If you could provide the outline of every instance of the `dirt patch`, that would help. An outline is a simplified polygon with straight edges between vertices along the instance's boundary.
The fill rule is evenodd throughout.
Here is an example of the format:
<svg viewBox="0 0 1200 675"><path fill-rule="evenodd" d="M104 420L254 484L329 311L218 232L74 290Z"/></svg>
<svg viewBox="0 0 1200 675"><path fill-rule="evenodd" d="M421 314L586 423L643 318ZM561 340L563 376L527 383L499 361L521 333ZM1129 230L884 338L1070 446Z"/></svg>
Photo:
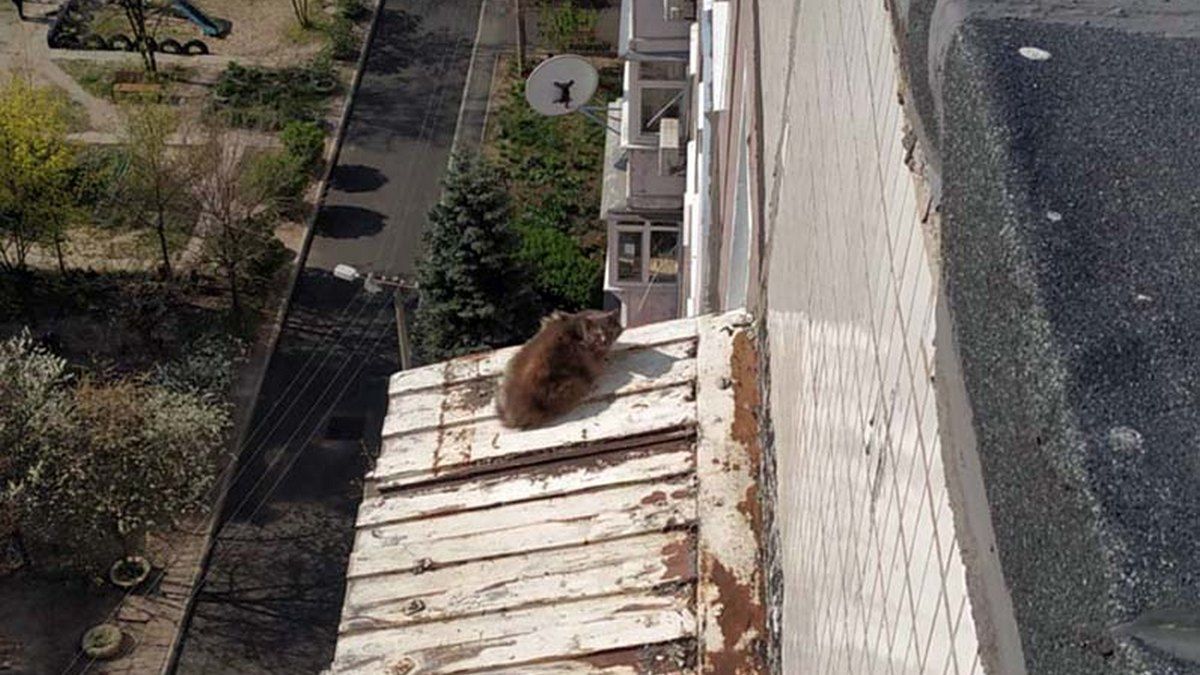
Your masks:
<svg viewBox="0 0 1200 675"><path fill-rule="evenodd" d="M285 64L303 61L317 54L329 41L321 28L329 19L324 3L312 2L312 15L317 27L306 31L299 28L290 3L277 0L200 0L196 3L209 17L230 21L231 30L223 39L205 38L213 54L235 57L247 57L276 64Z"/></svg>
<svg viewBox="0 0 1200 675"><path fill-rule="evenodd" d="M88 661L77 657L79 639L85 630L108 617L122 595L110 587L92 587L81 582L34 578L22 573L0 579L0 595L4 600L4 612L0 613L0 671L19 673L78 673Z"/></svg>

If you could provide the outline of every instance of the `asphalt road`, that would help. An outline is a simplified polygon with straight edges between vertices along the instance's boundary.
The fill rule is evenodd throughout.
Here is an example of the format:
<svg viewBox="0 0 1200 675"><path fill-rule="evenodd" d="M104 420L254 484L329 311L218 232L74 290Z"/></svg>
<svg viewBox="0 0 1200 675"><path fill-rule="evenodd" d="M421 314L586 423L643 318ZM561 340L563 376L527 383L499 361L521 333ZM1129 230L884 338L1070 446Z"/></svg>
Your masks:
<svg viewBox="0 0 1200 675"><path fill-rule="evenodd" d="M209 567L185 634L176 673L317 673L332 660L344 586L344 573L363 474L378 445L378 434L386 404L386 377L398 369L394 312L389 292L370 295L354 284L334 279L328 270L344 262L365 271L402 276L413 273L428 209L435 203L453 139L480 13L480 0L393 0L384 7L329 190L318 217L315 236L256 407L254 424L226 505Z"/></svg>

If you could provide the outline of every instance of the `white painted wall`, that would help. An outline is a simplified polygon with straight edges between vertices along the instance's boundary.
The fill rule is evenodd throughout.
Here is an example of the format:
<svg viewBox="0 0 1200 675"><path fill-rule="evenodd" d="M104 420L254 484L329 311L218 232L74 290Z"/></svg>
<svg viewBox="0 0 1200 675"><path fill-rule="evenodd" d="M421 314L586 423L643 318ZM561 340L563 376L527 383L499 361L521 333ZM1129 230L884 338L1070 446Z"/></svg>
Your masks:
<svg viewBox="0 0 1200 675"><path fill-rule="evenodd" d="M778 471L778 511L784 579L782 673L980 673L977 639L942 462L933 375L936 287L919 218L915 186L903 160L903 113L897 103L896 65L884 3L874 0L782 0L760 3L766 215L771 244L768 288L772 415Z"/></svg>

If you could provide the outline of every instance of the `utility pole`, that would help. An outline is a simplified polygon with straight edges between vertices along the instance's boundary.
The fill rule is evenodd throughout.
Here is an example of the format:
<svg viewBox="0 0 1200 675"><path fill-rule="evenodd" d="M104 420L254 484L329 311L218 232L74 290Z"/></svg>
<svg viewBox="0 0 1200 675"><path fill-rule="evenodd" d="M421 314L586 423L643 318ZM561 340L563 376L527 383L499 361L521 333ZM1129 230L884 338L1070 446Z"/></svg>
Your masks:
<svg viewBox="0 0 1200 675"><path fill-rule="evenodd" d="M355 282L361 280L365 291L372 294L381 292L384 285L395 288L393 299L397 331L399 361L402 370L408 370L412 365L412 357L405 310L405 291L418 289L417 283L400 278L377 277L372 273L362 274L352 266L338 263L333 270L334 277L346 281Z"/></svg>
<svg viewBox="0 0 1200 675"><path fill-rule="evenodd" d="M397 287L394 296L394 303L399 351L399 358L401 370L407 370L411 368L412 364L411 350L408 331L404 298L405 287Z"/></svg>

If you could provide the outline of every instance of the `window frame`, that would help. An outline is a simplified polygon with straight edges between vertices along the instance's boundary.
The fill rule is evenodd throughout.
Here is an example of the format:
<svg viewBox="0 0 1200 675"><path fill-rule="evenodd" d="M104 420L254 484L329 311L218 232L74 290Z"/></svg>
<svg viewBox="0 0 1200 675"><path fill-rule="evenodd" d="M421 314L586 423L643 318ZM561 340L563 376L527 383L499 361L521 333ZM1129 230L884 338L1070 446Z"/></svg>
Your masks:
<svg viewBox="0 0 1200 675"><path fill-rule="evenodd" d="M679 284L682 273L682 253L683 235L681 223L675 221L655 220L625 217L611 220L609 224L608 241L608 276L611 287L644 287L649 286L665 288ZM651 252L650 246L653 232L669 232L675 236L675 257L678 267L674 279L670 281L651 281L652 275L650 270ZM635 233L640 236L641 256L640 279L635 280L619 278L620 237L621 233Z"/></svg>
<svg viewBox="0 0 1200 675"><path fill-rule="evenodd" d="M637 145L657 147L659 143L660 133L656 131L643 131L642 109L643 89L655 89L672 90L678 97L680 128L686 128L685 119L687 112L687 93L689 82L686 62L663 60L669 63L678 63L684 67L681 79L675 80L642 79L642 64L634 59L627 61L629 71L627 80L630 84L628 93L630 122L628 129L631 141Z"/></svg>

